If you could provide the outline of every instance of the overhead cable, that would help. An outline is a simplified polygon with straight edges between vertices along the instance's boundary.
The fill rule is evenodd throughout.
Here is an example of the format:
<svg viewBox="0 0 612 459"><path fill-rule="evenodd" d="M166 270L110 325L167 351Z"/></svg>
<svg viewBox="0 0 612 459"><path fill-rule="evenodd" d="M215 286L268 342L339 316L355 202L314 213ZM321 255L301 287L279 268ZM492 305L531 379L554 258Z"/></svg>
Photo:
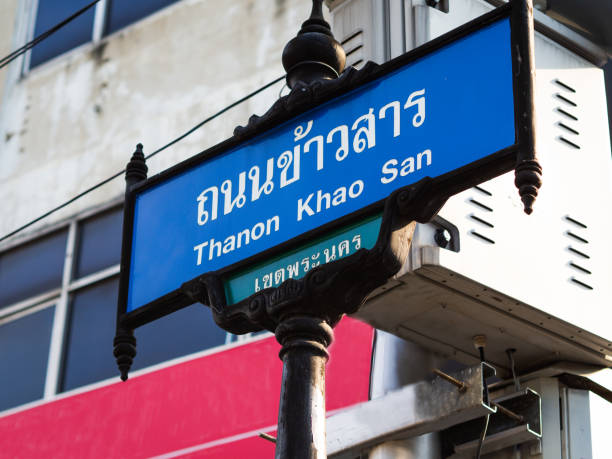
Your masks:
<svg viewBox="0 0 612 459"><path fill-rule="evenodd" d="M8 55L0 59L0 69L4 67L17 58L57 31L82 14L88 10L101 0L95 0L54 26L33 39L33 40L27 43L23 46L15 50Z"/></svg>
<svg viewBox="0 0 612 459"><path fill-rule="evenodd" d="M266 89L284 79L286 75L283 75L266 84L208 117L178 137L144 157L148 159L154 156L180 141L207 123L211 121L232 108L242 103ZM110 182L116 178L124 174L125 169L123 169L87 189L25 224L0 238L1 242L13 236L65 207L91 192Z"/></svg>

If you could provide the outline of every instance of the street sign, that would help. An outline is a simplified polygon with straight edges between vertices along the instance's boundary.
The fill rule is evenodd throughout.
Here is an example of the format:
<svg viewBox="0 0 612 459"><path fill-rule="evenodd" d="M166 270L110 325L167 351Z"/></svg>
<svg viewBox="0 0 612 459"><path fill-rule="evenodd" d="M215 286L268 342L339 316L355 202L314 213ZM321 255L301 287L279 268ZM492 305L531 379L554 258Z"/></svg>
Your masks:
<svg viewBox="0 0 612 459"><path fill-rule="evenodd" d="M341 229L293 250L276 258L248 268L229 277L225 283L225 290L228 304L234 304L265 288L276 287L289 278L299 279L305 276L308 271L322 264L341 259L354 253L361 248L371 249L376 243L383 216L378 214L357 223Z"/></svg>
<svg viewBox="0 0 612 459"><path fill-rule="evenodd" d="M380 66L369 63L361 70L350 69L333 79L344 66L345 55L322 16L322 0L313 0L312 14L282 53L291 93L277 101L263 117L252 116L247 127L236 129L233 138L148 180L141 144L126 168L127 185L117 325L113 352L124 381L137 351L133 329L196 301L210 307L216 324L230 333L243 334L265 329L274 333L281 347L279 354L283 364L275 455L276 459L325 457L325 366L334 336L333 329L344 315L357 312L369 295L399 271L407 259L416 223L430 221L450 196L513 169L526 213L530 213L541 182L541 169L535 155L533 95L533 28L531 0L515 0L413 51Z"/></svg>
<svg viewBox="0 0 612 459"><path fill-rule="evenodd" d="M509 7L500 9L381 66L366 66L357 85L339 78L338 89L322 105L304 105L273 125L227 141L131 188L126 195L125 218L119 312L134 327L192 302L180 290L182 284L211 271L224 276L230 304L270 283L260 264L264 263L274 286L279 265L273 271L269 259L277 259L285 267L284 278L297 277L297 271L288 269L303 253L295 253L295 259L279 258L296 248L382 211L385 199L394 191L430 176L442 187L451 185L456 192L513 169L517 162L521 122L516 114L517 56L512 50L513 36Z"/></svg>

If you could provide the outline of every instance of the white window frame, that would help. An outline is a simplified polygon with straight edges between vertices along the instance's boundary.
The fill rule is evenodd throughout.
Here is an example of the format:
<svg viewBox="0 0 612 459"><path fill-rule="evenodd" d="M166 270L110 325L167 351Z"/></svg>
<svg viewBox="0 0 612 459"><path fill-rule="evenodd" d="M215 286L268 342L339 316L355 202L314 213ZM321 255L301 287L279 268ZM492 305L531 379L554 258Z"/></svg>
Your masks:
<svg viewBox="0 0 612 459"><path fill-rule="evenodd" d="M45 66L47 63L56 61L56 59L62 58L84 47L94 46L99 43L103 36L104 25L105 21L107 0L100 0L94 7L94 20L92 29L91 40L56 56L40 64L38 67ZM31 3L29 10L26 42L33 40L36 23L39 0L29 0ZM28 50L24 56L22 71L22 75L27 75L33 70L30 66L31 54L31 50Z"/></svg>
<svg viewBox="0 0 612 459"><path fill-rule="evenodd" d="M91 36L91 40L56 56L40 64L34 69L30 68L31 50L28 50L24 55L21 72L24 77L32 71L45 66L49 63L62 59L85 48L89 48L97 46L103 40L125 29L117 30L111 34L104 36L104 30L107 19L108 6L108 0L100 0L94 7L94 18ZM30 42L34 38L34 33L39 0L26 0L26 8L30 11L26 15L28 24L27 31L26 42ZM144 19L152 16L168 8L175 6L180 1L177 1L139 19L125 28L130 27Z"/></svg>
<svg viewBox="0 0 612 459"><path fill-rule="evenodd" d="M24 237L12 239L0 246L0 256L11 250L36 241L59 231L67 231L62 278L60 286L1 308L0 313L0 325L16 320L51 306L55 305L44 386L43 398L26 402L26 405L36 402L52 400L65 393L60 391L68 321L71 297L76 291L110 279L117 278L120 272L120 263L116 264L80 278L75 278L75 264L77 259L78 239L81 224L90 218L101 215L106 212L119 209L124 202L123 196L105 204L80 213L72 217L34 232ZM214 349L245 344L270 336L270 332L264 335L250 333L242 335L226 334L225 343L196 353L196 354L209 353ZM188 355L171 359L170 362L192 358ZM158 362L150 368L165 366L168 362ZM67 392L81 391L80 387ZM12 412L20 407L7 408ZM145 369L138 371L149 371Z"/></svg>
<svg viewBox="0 0 612 459"><path fill-rule="evenodd" d="M0 255L14 248L39 240L52 233L63 230L68 231L67 239L65 247L63 269L61 285L48 291L12 304L0 309L0 325L16 320L55 304L44 389L43 400L52 400L59 392L59 386L61 375L69 308L70 297L75 291L118 276L120 269L119 263L78 279L74 277L74 265L76 257L77 245L77 232L80 224L87 219L108 211L117 210L122 203L124 199L117 199L105 205L84 212L68 220L55 224L33 233L27 237L14 240L0 248Z"/></svg>

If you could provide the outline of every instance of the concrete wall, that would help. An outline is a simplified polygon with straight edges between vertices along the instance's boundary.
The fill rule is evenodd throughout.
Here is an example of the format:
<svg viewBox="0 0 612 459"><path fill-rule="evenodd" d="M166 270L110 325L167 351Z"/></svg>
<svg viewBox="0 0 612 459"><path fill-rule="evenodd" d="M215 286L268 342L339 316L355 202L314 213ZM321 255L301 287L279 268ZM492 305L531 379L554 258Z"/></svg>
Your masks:
<svg viewBox="0 0 612 459"><path fill-rule="evenodd" d="M14 34L17 17L18 0L6 0L0 3L0 57L3 57L7 55L13 50L19 47L21 45L16 44L14 38L15 32ZM7 70L0 70L0 105L2 102L3 91L1 89L5 85Z"/></svg>
<svg viewBox="0 0 612 459"><path fill-rule="evenodd" d="M143 142L146 154L158 148L225 106L284 73L280 61L283 46L299 29L301 22L309 16L311 2L302 0L239 0L228 2L213 0L182 0L96 43L89 43L21 75L19 59L0 72L0 83L4 83L0 111L0 198L3 214L0 224L1 236L123 168L137 142ZM150 175L230 137L236 124L245 124L252 113L263 114L278 96L285 83L281 82L224 115L149 162ZM0 49L3 54L22 43L28 1L9 0L0 5ZM123 178L119 178L45 220L43 225L51 224L83 210L121 196L124 188Z"/></svg>

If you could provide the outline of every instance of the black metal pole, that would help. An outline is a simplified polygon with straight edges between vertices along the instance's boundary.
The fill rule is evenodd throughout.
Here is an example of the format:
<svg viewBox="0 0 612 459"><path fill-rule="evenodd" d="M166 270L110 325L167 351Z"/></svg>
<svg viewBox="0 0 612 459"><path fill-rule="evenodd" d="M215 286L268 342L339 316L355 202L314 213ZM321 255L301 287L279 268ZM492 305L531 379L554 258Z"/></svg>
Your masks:
<svg viewBox="0 0 612 459"><path fill-rule="evenodd" d="M288 319L280 323L276 330L276 337L283 347L279 355L283 363L283 368L276 449L276 459L303 459L326 458L325 387L325 366L328 359L327 349L333 338L333 330L324 320L307 316L297 316Z"/></svg>
<svg viewBox="0 0 612 459"><path fill-rule="evenodd" d="M301 279L289 278L276 287L264 289L237 303L227 306L223 283L217 273L209 273L184 284L181 290L191 299L210 306L215 323L228 332L240 334L263 329L273 331L282 347L279 355L283 363L275 459L326 459L325 367L329 356L328 349L333 339L333 329L344 315L356 312L371 292L382 285L400 269L409 252L415 225L414 220L429 221L447 198L422 199L435 192L430 178L418 183L397 191L387 199L377 242L372 249L362 248L345 258L313 268Z"/></svg>
<svg viewBox="0 0 612 459"><path fill-rule="evenodd" d="M532 0L512 0L512 32L514 45L512 50L514 57L513 61L519 63L513 70L517 77L515 81L516 107L518 123L516 127L519 147L515 172L515 184L518 189L524 208L525 213L531 214L533 210L533 205L542 184L542 168L537 158L536 151L536 138L534 97L535 85L534 27L533 20L533 5Z"/></svg>
<svg viewBox="0 0 612 459"><path fill-rule="evenodd" d="M303 459L326 458L325 391L325 366L329 356L327 349L333 338L333 330L329 323L313 314L304 314L304 308L298 307L294 313L285 314L275 331L277 339L282 346L279 356L283 362L283 368L275 458L280 459ZM310 18L303 23L297 36L288 42L283 52L282 62L287 72L287 85L293 89L299 84L308 85L318 81L337 78L344 68L346 58L343 48L334 38L329 25L322 16L322 0L313 0ZM305 310L317 310L313 304Z"/></svg>

